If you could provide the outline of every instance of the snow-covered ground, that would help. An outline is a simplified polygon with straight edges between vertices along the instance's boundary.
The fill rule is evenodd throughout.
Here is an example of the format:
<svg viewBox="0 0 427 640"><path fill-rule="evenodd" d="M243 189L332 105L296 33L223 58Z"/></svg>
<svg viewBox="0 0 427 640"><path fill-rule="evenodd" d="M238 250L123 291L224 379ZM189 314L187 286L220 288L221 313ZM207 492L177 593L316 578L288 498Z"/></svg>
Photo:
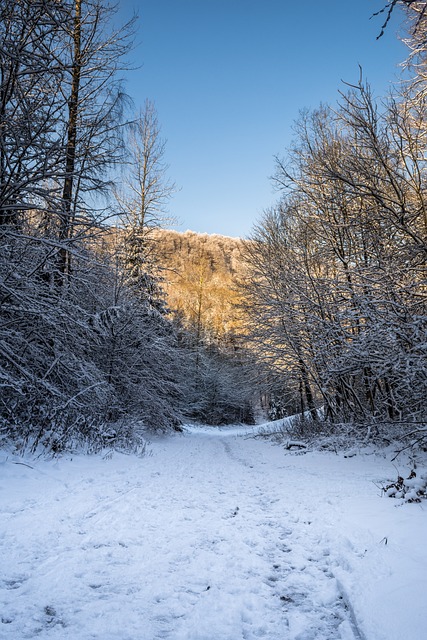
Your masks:
<svg viewBox="0 0 427 640"><path fill-rule="evenodd" d="M282 447L246 435L247 429L188 428L183 434L154 439L145 458L116 454L111 458L75 456L52 461L23 459L0 453L0 638L7 640L36 639L67 640L255 640L261 638L272 640L422 640L427 637L427 503L402 505L382 496L378 486L396 478L396 468L383 457L361 454L350 458L330 453L288 454Z"/></svg>

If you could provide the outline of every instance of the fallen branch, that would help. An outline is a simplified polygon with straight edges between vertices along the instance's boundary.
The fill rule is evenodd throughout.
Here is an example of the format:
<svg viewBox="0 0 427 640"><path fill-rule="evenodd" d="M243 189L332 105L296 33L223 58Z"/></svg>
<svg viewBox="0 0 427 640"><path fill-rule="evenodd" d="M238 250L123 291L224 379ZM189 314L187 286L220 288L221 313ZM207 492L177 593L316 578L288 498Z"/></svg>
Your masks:
<svg viewBox="0 0 427 640"><path fill-rule="evenodd" d="M29 468L35 470L33 469L35 468L30 465L26 463L20 462L18 462L12 461L13 464L25 466Z"/></svg>
<svg viewBox="0 0 427 640"><path fill-rule="evenodd" d="M307 445L304 443L300 441L288 441L284 446L284 447L286 450L290 450L294 448L298 448L300 449L307 448Z"/></svg>

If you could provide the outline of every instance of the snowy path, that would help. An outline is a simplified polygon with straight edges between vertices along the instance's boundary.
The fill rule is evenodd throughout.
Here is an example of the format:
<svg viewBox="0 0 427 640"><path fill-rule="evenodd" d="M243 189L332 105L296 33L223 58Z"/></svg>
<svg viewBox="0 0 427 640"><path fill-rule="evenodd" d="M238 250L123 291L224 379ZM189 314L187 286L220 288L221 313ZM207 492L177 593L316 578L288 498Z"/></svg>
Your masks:
<svg viewBox="0 0 427 640"><path fill-rule="evenodd" d="M401 546L425 541L427 530L426 514L420 505L405 505L397 511L389 500L380 499L373 480L381 482L391 465L374 459L347 459L329 454L286 456L280 447L239 435L238 430L212 432L205 429L154 441L150 457L114 456L112 460L79 457L73 460L30 462L34 469L7 460L0 464L0 638L18 640L29 638L72 640L255 640L261 638L276 640L419 640L427 636L426 591L427 560L425 550L408 554Z"/></svg>

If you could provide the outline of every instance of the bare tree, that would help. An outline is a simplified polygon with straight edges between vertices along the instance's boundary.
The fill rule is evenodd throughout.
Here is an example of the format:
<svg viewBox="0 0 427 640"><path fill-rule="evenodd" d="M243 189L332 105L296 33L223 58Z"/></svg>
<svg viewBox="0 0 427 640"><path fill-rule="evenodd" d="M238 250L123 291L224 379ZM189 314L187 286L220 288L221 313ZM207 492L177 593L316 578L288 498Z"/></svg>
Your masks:
<svg viewBox="0 0 427 640"><path fill-rule="evenodd" d="M84 233L88 226L100 223L104 214L102 208L97 211L98 196L112 187L110 169L124 161L123 128L123 110L126 100L118 73L126 68L126 56L132 45L134 19L118 29L111 28L111 21L118 8L108 6L100 0L70 0L66 3L67 18L62 27L61 37L66 44L66 53L60 61L66 73L62 88L67 107L64 113L64 146L62 191L58 211L60 221L59 228L59 239L61 243L59 271L66 276L70 269L70 249L75 235Z"/></svg>
<svg viewBox="0 0 427 640"><path fill-rule="evenodd" d="M140 295L159 308L163 306L161 300L162 296L159 286L159 271L155 251L155 240L152 232L164 222L169 201L176 189L175 185L167 176L168 167L165 161L166 141L161 138L159 123L154 105L147 101L143 110L129 128L128 151L128 160L122 189L116 191L116 199L119 206L120 223L123 227L121 256L126 275L126 282L138 291Z"/></svg>
<svg viewBox="0 0 427 640"><path fill-rule="evenodd" d="M278 208L264 217L248 247L248 260L253 278L247 285L248 306L253 319L252 334L282 376L297 379L299 369L301 389L310 407L310 396L323 404L325 413L333 421L398 420L419 420L426 416L422 398L426 391L425 350L421 336L425 322L424 272L426 255L424 139L415 123L413 108L391 99L385 109L379 110L367 86L359 85L343 96L341 106L334 110L323 109L302 115L297 128L299 137L286 162L278 161L277 180L285 194Z"/></svg>
<svg viewBox="0 0 427 640"><path fill-rule="evenodd" d="M64 46L59 37L59 25L65 16L63 5L55 2L35 3L28 0L4 0L0 8L0 225L18 225L27 211L35 209L46 211L51 205L56 191L46 185L57 178L61 151L60 128L63 99L60 95L63 71L57 60L63 55Z"/></svg>
<svg viewBox="0 0 427 640"><path fill-rule="evenodd" d="M405 7L410 15L415 11L416 17L413 21L413 29L415 33L426 15L427 3L419 0L389 0L389 2L378 11L373 14L373 16L385 15L385 19L377 39L381 38L384 34L394 11L399 5Z"/></svg>
<svg viewBox="0 0 427 640"><path fill-rule="evenodd" d="M165 161L166 147L166 142L161 136L161 131L155 107L153 103L147 100L143 109L133 123L129 125L127 169L124 180L124 188L121 192L117 192L118 201L121 206L121 214L128 225L149 230L158 226L164 221L170 199L176 190L176 186L167 176L168 166Z"/></svg>
<svg viewBox="0 0 427 640"><path fill-rule="evenodd" d="M108 261L99 260L88 238L103 220L105 212L97 197L111 187L111 167L123 159L122 128L123 93L117 76L131 41L131 24L123 30L110 29L111 10L101 2L80 0L65 2L5 1L0 9L2 39L0 47L0 209L1 213L0 238L0 436L7 434L24 444L31 441L58 448L76 436L89 439L95 438L111 407L120 406L123 411L130 411L132 402L122 403L118 395L125 396L117 378L110 373L108 355L101 349L107 331L100 337L98 318L111 317L117 323L111 292L116 286L115 273ZM146 311L135 312L131 294L121 298L122 313L116 316L128 318L134 336L139 331L159 347L169 341L159 338L160 324L148 319ZM141 342L122 341L121 362L132 362ZM72 273L70 268L72 251L74 255ZM68 287L54 286L66 282Z"/></svg>

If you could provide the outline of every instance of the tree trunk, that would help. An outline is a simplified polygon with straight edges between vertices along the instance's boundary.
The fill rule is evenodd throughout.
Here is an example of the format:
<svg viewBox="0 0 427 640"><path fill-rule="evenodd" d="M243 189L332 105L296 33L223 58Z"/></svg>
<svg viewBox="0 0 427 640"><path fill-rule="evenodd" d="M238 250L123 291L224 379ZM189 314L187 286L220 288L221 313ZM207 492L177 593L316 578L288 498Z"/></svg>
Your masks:
<svg viewBox="0 0 427 640"><path fill-rule="evenodd" d="M79 94L81 75L81 0L75 0L74 10L73 45L72 77L71 92L69 103L66 153L65 174L62 197L62 215L60 231L60 240L62 244L59 254L59 267L61 283L67 278L71 269L71 257L67 242L73 236L73 191L76 157L77 124L79 108Z"/></svg>

